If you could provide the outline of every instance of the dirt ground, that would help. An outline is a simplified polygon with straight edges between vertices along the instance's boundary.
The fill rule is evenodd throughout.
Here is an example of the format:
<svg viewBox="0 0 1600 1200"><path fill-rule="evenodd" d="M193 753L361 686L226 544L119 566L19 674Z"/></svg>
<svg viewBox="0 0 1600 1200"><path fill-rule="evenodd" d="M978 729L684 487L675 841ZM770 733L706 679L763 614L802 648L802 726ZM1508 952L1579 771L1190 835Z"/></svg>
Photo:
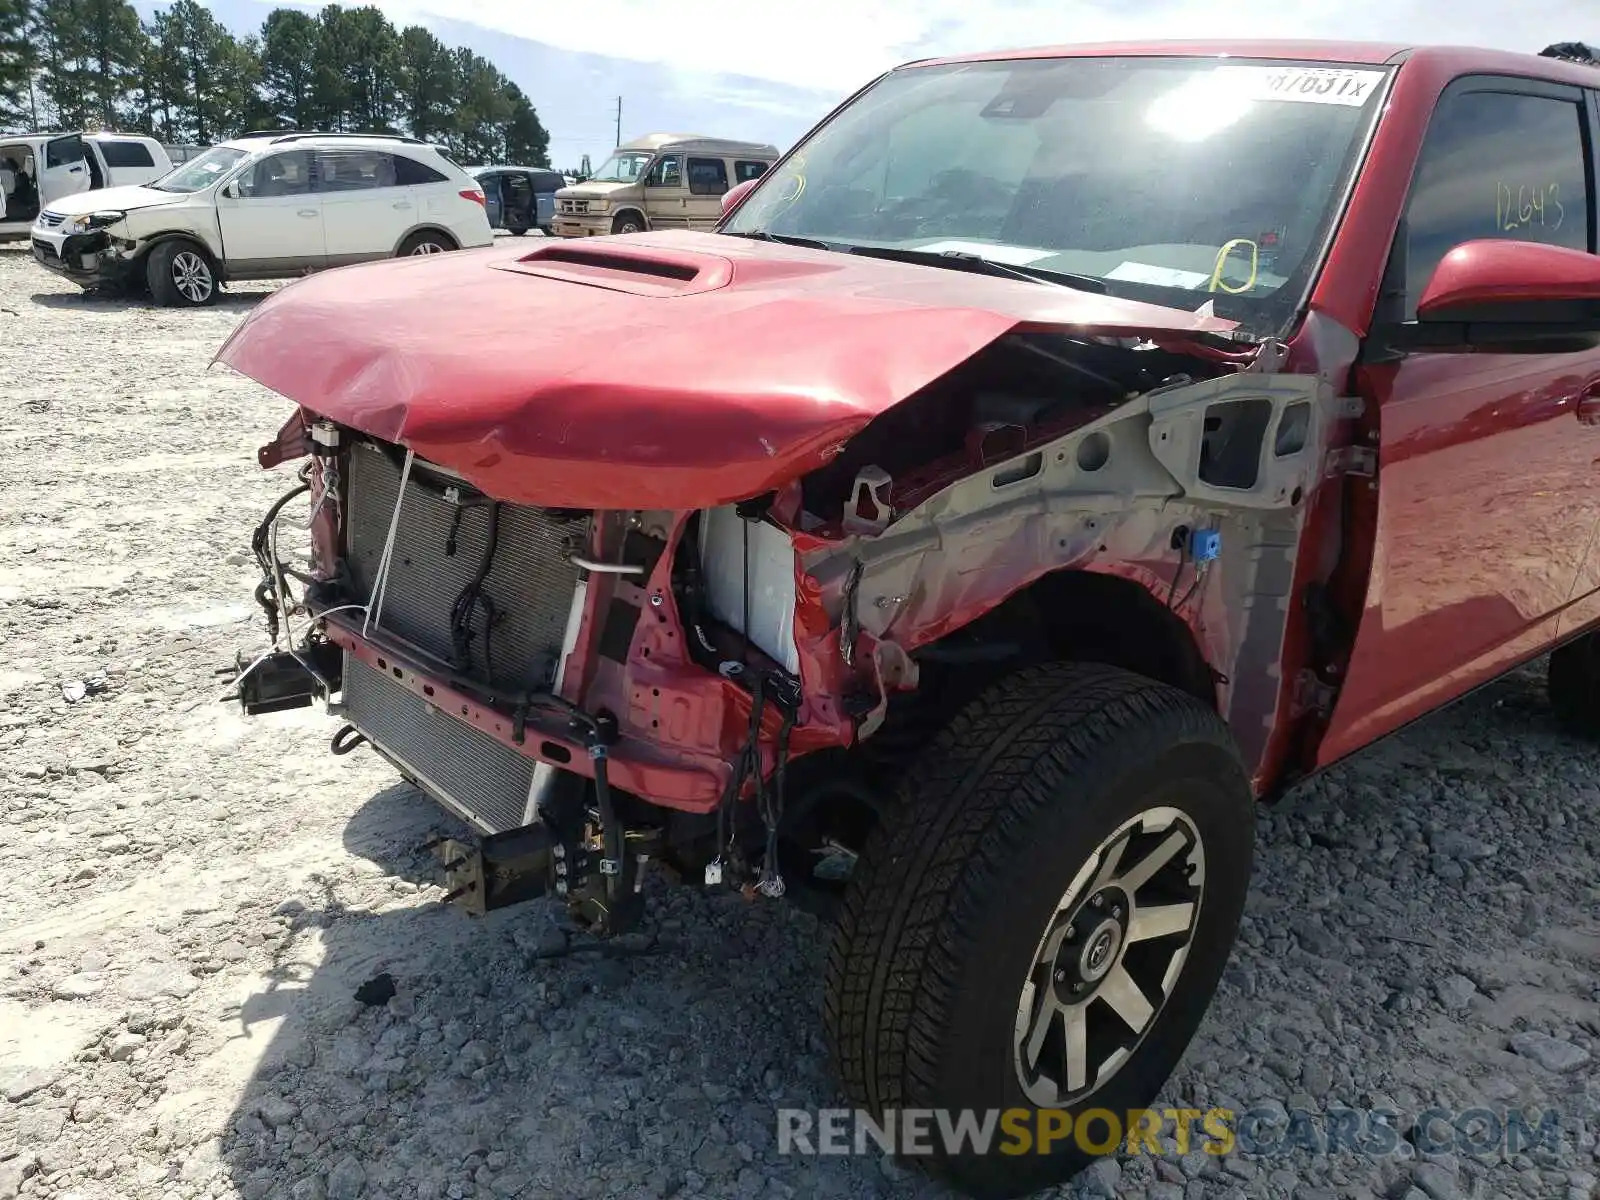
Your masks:
<svg viewBox="0 0 1600 1200"><path fill-rule="evenodd" d="M822 1044L818 982L827 931L784 905L661 890L645 933L603 953L567 941L542 903L473 921L440 905L434 865L417 847L451 823L369 752L330 756L334 721L311 709L247 722L226 702L217 669L261 645L248 533L290 479L255 467L253 454L288 414L283 401L207 362L264 288L240 288L209 312L176 312L80 296L14 249L0 251L0 849L0 1197L330 1200L541 1196L900 1197L944 1195L938 1184L874 1157L808 1159L777 1154L775 1109L839 1105ZM1384 1153L1279 1138L1284 1153L1134 1155L1102 1162L1063 1193L1179 1200L1231 1197L1593 1197L1600 1032L1600 752L1558 733L1532 667L1307 786L1260 819L1255 893L1222 990L1163 1103L1306 1115L1324 1132L1335 1110L1391 1110L1398 1135ZM1539 1147L1451 1134L1457 1113L1524 1107L1530 1128L1554 1112L1557 1134ZM357 987L386 972L399 990L386 1004L358 1003Z"/></svg>

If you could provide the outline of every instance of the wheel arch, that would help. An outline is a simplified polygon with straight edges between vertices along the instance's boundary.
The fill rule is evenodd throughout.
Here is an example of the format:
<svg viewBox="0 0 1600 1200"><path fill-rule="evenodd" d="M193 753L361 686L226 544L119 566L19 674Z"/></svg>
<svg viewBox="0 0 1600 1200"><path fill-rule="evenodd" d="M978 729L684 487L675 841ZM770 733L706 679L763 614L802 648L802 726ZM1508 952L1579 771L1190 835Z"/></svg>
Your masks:
<svg viewBox="0 0 1600 1200"><path fill-rule="evenodd" d="M398 253L400 249L405 243L421 233L429 233L436 234L447 239L457 249L461 249L461 242L450 230L438 222L424 221L416 224L406 230L401 237L397 239L391 251L391 256Z"/></svg>
<svg viewBox="0 0 1600 1200"><path fill-rule="evenodd" d="M1063 661L1096 662L1116 667L1178 688L1217 709L1217 676L1190 626L1170 606L1141 584L1125 576L1100 570L1061 570L1042 576L1013 597L1037 608L1051 657Z"/></svg>
<svg viewBox="0 0 1600 1200"><path fill-rule="evenodd" d="M161 245L173 242L184 242L194 246L204 253L218 282L225 282L228 278L226 260L216 247L212 246L202 234L185 230L169 230L154 235L144 240L134 260L141 265L147 262L151 253Z"/></svg>
<svg viewBox="0 0 1600 1200"><path fill-rule="evenodd" d="M630 204L619 209L612 214L611 221L613 229L619 219L626 215L631 214L637 216L643 231L649 232L652 227L647 214L642 207Z"/></svg>
<svg viewBox="0 0 1600 1200"><path fill-rule="evenodd" d="M1159 597L1136 580L1101 570L1073 568L1051 572L1014 591L997 604L913 651L920 679L915 689L890 693L882 724L854 748L871 778L889 788L935 734L989 685L1042 662L1080 662L1116 667L1150 681L1175 687L1220 714L1217 675L1190 626Z"/></svg>

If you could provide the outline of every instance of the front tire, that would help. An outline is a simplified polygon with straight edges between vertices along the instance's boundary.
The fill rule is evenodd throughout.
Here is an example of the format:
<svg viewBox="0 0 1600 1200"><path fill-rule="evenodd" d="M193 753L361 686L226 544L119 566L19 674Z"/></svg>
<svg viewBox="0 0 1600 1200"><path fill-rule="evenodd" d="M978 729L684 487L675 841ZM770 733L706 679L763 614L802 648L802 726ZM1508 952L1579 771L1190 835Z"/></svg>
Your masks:
<svg viewBox="0 0 1600 1200"><path fill-rule="evenodd" d="M1254 814L1250 784L1226 726L1211 708L1186 692L1098 664L1055 663L1020 672L991 687L949 725L907 776L897 818L875 829L849 882L827 966L825 1016L836 1068L852 1101L882 1118L887 1109L944 1109L952 1123L965 1111L1025 1110L1036 1132L1040 1109L1109 1110L1122 1120L1154 1099L1188 1044L1212 998L1235 937L1252 869ZM1000 1132L986 1152L934 1149L935 1168L978 1197L1018 1197L1068 1180L1096 1157L1068 1135L1043 1153L1002 1153ZM1105 1139L1106 1128L1094 1124L1091 1143Z"/></svg>
<svg viewBox="0 0 1600 1200"><path fill-rule="evenodd" d="M611 226L613 235L634 234L644 231L645 227L644 219L637 212L627 211L616 215Z"/></svg>
<svg viewBox="0 0 1600 1200"><path fill-rule="evenodd" d="M146 261L146 277L152 299L159 305L167 307L204 307L215 303L218 291L216 274L209 255L198 245L189 241L174 240L161 243L151 250Z"/></svg>

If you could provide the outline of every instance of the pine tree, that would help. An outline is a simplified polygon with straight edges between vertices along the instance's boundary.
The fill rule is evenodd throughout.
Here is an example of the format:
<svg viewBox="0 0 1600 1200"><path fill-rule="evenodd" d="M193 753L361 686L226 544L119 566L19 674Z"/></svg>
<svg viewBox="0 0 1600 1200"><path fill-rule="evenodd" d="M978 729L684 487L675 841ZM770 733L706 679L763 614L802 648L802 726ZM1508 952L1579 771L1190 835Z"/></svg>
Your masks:
<svg viewBox="0 0 1600 1200"><path fill-rule="evenodd" d="M140 90L140 105L143 111L142 125L146 132L169 144L184 141L189 136L178 127L184 118L185 79L181 25L168 13L158 11L145 27L145 45Z"/></svg>
<svg viewBox="0 0 1600 1200"><path fill-rule="evenodd" d="M75 0L79 24L74 46L83 83L83 98L90 111L86 124L112 130L123 126L136 112L134 97L139 84L145 43L139 19L133 7L122 0Z"/></svg>
<svg viewBox="0 0 1600 1200"><path fill-rule="evenodd" d="M168 142L214 142L250 129L280 126L380 132L402 131L443 144L470 160L547 164L549 137L527 96L484 58L466 49L451 50L420 25L397 32L378 7L327 5L315 16L285 8L269 12L258 37L235 38L199 0L176 0L142 26L128 0L0 0L0 122L38 124L60 129L136 126ZM33 117L35 90L44 103L38 118Z"/></svg>
<svg viewBox="0 0 1600 1200"><path fill-rule="evenodd" d="M549 166L549 134L540 121L530 101L517 85L506 80L505 86L511 105L511 115L503 130L505 161L532 166Z"/></svg>
<svg viewBox="0 0 1600 1200"><path fill-rule="evenodd" d="M400 34L401 86L401 115L412 136L428 140L445 138L453 129L457 88L455 61L449 49L428 30L420 26L410 26Z"/></svg>
<svg viewBox="0 0 1600 1200"><path fill-rule="evenodd" d="M366 6L346 11L343 15L343 48L348 57L343 66L348 84L348 128L364 132L393 132L402 75L399 43L393 27L378 8Z"/></svg>
<svg viewBox="0 0 1600 1200"><path fill-rule="evenodd" d="M194 0L178 0L166 12L158 12L151 26L160 45L149 53L159 77L158 90L162 91L166 137L205 144L239 131L247 91L252 90L256 72L252 63L248 80L239 78L243 63L238 42L215 20L210 11Z"/></svg>
<svg viewBox="0 0 1600 1200"><path fill-rule="evenodd" d="M320 31L317 20L304 12L277 8L269 14L262 28L261 43L261 67L262 87L270 125L307 129L313 126L313 78Z"/></svg>
<svg viewBox="0 0 1600 1200"><path fill-rule="evenodd" d="M79 58L83 21L81 0L41 0L34 31L36 52L41 70L41 90L49 111L45 123L56 129L80 129L89 119L92 107L88 89L89 81Z"/></svg>
<svg viewBox="0 0 1600 1200"><path fill-rule="evenodd" d="M346 73L347 64L351 61L350 32L345 10L335 3L324 7L318 14L318 38L313 58L312 95L312 110L316 126L321 129L342 132L348 128L351 88Z"/></svg>
<svg viewBox="0 0 1600 1200"><path fill-rule="evenodd" d="M35 49L31 36L34 13L31 0L0 0L0 127L9 124L33 124L30 85L36 65Z"/></svg>

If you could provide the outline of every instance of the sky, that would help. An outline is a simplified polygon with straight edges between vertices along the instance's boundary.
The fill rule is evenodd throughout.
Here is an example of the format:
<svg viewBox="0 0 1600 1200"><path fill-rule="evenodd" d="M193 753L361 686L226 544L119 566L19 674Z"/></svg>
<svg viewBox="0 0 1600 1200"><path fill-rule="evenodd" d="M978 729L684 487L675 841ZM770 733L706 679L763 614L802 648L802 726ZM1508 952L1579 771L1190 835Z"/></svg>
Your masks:
<svg viewBox="0 0 1600 1200"><path fill-rule="evenodd" d="M1492 0L1197 0L803 0L746 0L705 20L690 18L677 0L586 0L574 5L535 5L501 0L375 0L396 24L423 23L452 44L467 44L496 63L527 92L551 134L555 166L566 167L588 152L597 164L614 142L615 97L623 95L623 138L663 129L771 141L785 149L851 91L898 63L929 56L1001 48L1116 39L1194 37L1351 37L1385 41L1464 43L1535 51L1552 42L1578 40L1600 45L1600 7L1592 0L1547 0L1529 8ZM205 0L225 23L242 32L253 30L279 0Z"/></svg>

